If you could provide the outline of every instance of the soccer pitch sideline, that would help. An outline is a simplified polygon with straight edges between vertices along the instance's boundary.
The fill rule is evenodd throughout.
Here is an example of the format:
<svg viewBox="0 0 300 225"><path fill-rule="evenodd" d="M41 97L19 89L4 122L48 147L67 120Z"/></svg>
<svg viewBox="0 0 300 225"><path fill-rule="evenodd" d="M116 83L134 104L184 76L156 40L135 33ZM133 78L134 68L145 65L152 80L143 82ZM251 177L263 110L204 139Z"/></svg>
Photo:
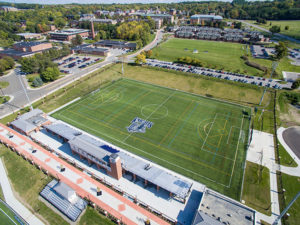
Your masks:
<svg viewBox="0 0 300 225"><path fill-rule="evenodd" d="M121 79L108 85L104 88L89 94L78 101L56 112L51 116L66 122L140 156L144 157L163 166L200 182L218 191L239 200L240 195L250 122L250 108L211 99L175 90L127 79Z"/></svg>

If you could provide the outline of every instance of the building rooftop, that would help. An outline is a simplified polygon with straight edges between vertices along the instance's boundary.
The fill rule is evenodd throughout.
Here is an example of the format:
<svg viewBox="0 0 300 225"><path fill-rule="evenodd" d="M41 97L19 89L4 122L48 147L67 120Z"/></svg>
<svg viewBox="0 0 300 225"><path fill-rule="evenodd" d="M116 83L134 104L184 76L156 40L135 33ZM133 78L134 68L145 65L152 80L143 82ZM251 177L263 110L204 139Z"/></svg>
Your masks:
<svg viewBox="0 0 300 225"><path fill-rule="evenodd" d="M47 119L43 117L44 112L39 109L35 109L22 115L12 122L11 121L11 125L12 125L25 132L25 133L28 132L32 131L34 129L47 121Z"/></svg>
<svg viewBox="0 0 300 225"><path fill-rule="evenodd" d="M19 33L15 35L22 36L28 36L37 35L41 35L38 33L32 33L29 32L25 33Z"/></svg>
<svg viewBox="0 0 300 225"><path fill-rule="evenodd" d="M121 47L133 47L135 48L137 44L135 43L122 41L106 40L102 40L93 44L96 45L100 45L111 46L115 46L119 45Z"/></svg>
<svg viewBox="0 0 300 225"><path fill-rule="evenodd" d="M49 125L46 125L45 127L46 129L55 133L68 140L70 140L74 138L74 137L79 135L82 134L81 132L73 128L62 123L53 123Z"/></svg>
<svg viewBox="0 0 300 225"><path fill-rule="evenodd" d="M159 14L147 13L143 13L135 12L137 13L132 13L132 15L137 15L147 17L147 16L154 17L173 17L173 15L165 14Z"/></svg>
<svg viewBox="0 0 300 225"><path fill-rule="evenodd" d="M231 224L235 224L254 225L255 223L255 211L245 206L240 203L226 197L222 195L207 189L204 194L199 208L199 211L217 221L223 223Z"/></svg>
<svg viewBox="0 0 300 225"><path fill-rule="evenodd" d="M48 43L46 42L35 42L31 41L33 42L19 42L14 44L15 47L20 48L31 47L36 46L38 45Z"/></svg>
<svg viewBox="0 0 300 225"><path fill-rule="evenodd" d="M9 56L16 56L20 57L33 55L38 52L28 52L18 51L14 49L6 49L2 51L0 51L0 53L1 53L5 54Z"/></svg>
<svg viewBox="0 0 300 225"><path fill-rule="evenodd" d="M86 32L89 32L89 30L85 29L75 29L69 28L71 29L66 29L53 32L49 32L49 34L53 34L64 35L73 35Z"/></svg>
<svg viewBox="0 0 300 225"><path fill-rule="evenodd" d="M191 18L191 19L206 18L219 19L223 19L223 17L222 16L210 15L198 14L194 14L196 15L192 15Z"/></svg>
<svg viewBox="0 0 300 225"><path fill-rule="evenodd" d="M70 187L66 184L62 182L58 182L57 180L52 180L40 193L40 195L48 201L64 214L70 219L75 222L79 216L84 209L87 205L87 204L84 200L77 196L76 192Z"/></svg>
<svg viewBox="0 0 300 225"><path fill-rule="evenodd" d="M192 186L191 182L184 180L173 175L158 167L152 165L144 161L130 155L124 152L119 152L118 155L120 156L123 168L128 171L156 185L174 194L178 197L182 199L186 198Z"/></svg>
<svg viewBox="0 0 300 225"><path fill-rule="evenodd" d="M109 165L109 157L115 158L118 156L121 158L122 166L125 170L135 174L140 177L147 180L152 183L159 186L164 189L172 193L178 197L182 199L186 198L192 186L192 183L175 176L156 166L153 166L138 158L130 155L124 152L118 150L113 147L106 144L99 140L97 140L88 135L84 134L69 126L61 123L57 123L45 126L45 128L59 135L68 139L70 145L74 145L85 151L89 154L95 157Z"/></svg>

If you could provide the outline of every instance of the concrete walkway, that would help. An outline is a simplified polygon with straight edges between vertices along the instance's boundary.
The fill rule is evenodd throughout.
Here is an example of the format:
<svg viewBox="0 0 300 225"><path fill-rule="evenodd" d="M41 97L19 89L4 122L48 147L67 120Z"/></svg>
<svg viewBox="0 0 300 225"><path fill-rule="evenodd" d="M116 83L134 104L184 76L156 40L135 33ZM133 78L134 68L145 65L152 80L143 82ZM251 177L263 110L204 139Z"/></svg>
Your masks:
<svg viewBox="0 0 300 225"><path fill-rule="evenodd" d="M0 160L0 175L1 173L0 180L1 186L6 203L22 217L28 224L33 225L42 225L45 224L34 215L21 203L17 200L13 194L4 166L2 160Z"/></svg>
<svg viewBox="0 0 300 225"><path fill-rule="evenodd" d="M268 216L261 213L257 212L257 217L256 217L258 221L263 220L271 224L272 224L280 213L277 183L276 171L279 170L279 166L275 162L274 142L272 134L267 133L255 130L254 129L253 134L252 141L249 147L247 155L247 160L251 162L265 166L269 169L270 181L271 208L271 216ZM278 224L282 224L280 220Z"/></svg>
<svg viewBox="0 0 300 225"><path fill-rule="evenodd" d="M0 140L5 143L20 154L29 161L53 176L54 176L74 189L78 195L89 200L99 207L105 210L120 220L129 225L143 224L148 218L152 225L165 225L170 224L151 213L145 209L135 204L131 201L98 182L85 173L77 169L48 151L38 145L26 137L9 128L2 124L0 124ZM102 191L102 195L98 196L96 195L98 186ZM61 172L61 166L65 167L65 171ZM13 137L9 137L9 133L13 133ZM34 153L32 149L38 150Z"/></svg>

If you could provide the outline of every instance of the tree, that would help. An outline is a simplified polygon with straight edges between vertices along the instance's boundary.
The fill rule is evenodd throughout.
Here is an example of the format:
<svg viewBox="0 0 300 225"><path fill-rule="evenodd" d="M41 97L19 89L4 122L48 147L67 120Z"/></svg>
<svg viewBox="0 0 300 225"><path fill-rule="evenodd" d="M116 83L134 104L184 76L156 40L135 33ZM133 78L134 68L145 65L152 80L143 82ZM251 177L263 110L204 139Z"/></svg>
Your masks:
<svg viewBox="0 0 300 225"><path fill-rule="evenodd" d="M47 67L46 70L41 73L41 78L45 81L47 82L56 80L57 79L59 75L59 71L58 67Z"/></svg>
<svg viewBox="0 0 300 225"><path fill-rule="evenodd" d="M234 26L234 28L239 29L243 28L242 27L242 23L240 22L236 22Z"/></svg>
<svg viewBox="0 0 300 225"><path fill-rule="evenodd" d="M147 50L149 51L145 51L145 54L146 58L151 58L152 54L152 50Z"/></svg>
<svg viewBox="0 0 300 225"><path fill-rule="evenodd" d="M294 81L291 87L293 89L298 89L300 86L300 79L296 79L298 80Z"/></svg>
<svg viewBox="0 0 300 225"><path fill-rule="evenodd" d="M273 34L276 33L279 33L281 30L280 26L275 25L273 26L268 30Z"/></svg>
<svg viewBox="0 0 300 225"><path fill-rule="evenodd" d="M83 43L83 39L82 38L78 33L75 38L72 39L72 45L75 46L80 45Z"/></svg>
<svg viewBox="0 0 300 225"><path fill-rule="evenodd" d="M146 56L145 55L141 53L142 54L137 55L135 62L137 64L146 63Z"/></svg>
<svg viewBox="0 0 300 225"><path fill-rule="evenodd" d="M288 51L287 47L285 43L280 41L278 44L278 45L275 46L275 58L279 60L286 56L288 52Z"/></svg>

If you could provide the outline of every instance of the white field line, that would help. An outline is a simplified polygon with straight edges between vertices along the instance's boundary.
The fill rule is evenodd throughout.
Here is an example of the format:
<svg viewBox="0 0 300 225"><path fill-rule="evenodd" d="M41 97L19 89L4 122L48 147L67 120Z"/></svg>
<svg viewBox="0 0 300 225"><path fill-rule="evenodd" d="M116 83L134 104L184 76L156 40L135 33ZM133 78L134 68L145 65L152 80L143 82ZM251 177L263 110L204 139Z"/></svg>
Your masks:
<svg viewBox="0 0 300 225"><path fill-rule="evenodd" d="M167 97L169 98L166 98L153 112L144 120L148 120L155 112L169 100L176 92L174 92ZM122 142L123 143L134 133L130 133Z"/></svg>
<svg viewBox="0 0 300 225"><path fill-rule="evenodd" d="M176 91L188 94L195 96L201 97L207 99L214 100L226 105L230 105L242 107L244 109L246 108L251 109L251 107L246 106L236 103L231 102L224 100L222 100L214 98L210 98L206 96L198 94L185 91L171 88L167 87L152 83L147 83L142 81L136 80L130 78L126 78L124 79L129 80L144 84L153 85L151 86L161 87L165 89L173 90L177 90Z"/></svg>
<svg viewBox="0 0 300 225"><path fill-rule="evenodd" d="M12 217L8 216L0 207L0 209L12 222L16 225L18 225L10 218Z"/></svg>
<svg viewBox="0 0 300 225"><path fill-rule="evenodd" d="M239 136L237 145L235 153L234 163L233 165L231 174L230 179L229 185L226 187L230 188L232 179L233 173L235 167L237 154L239 145L240 137L242 129L244 118L245 117L242 117L242 121L241 123Z"/></svg>
<svg viewBox="0 0 300 225"><path fill-rule="evenodd" d="M114 138L110 136L105 133L105 134L98 131L90 127L87 127L87 129L91 130L101 135L101 136L105 136L110 139L116 141L117 143L121 143L131 148L133 148L148 155L153 157L157 159L173 166L181 169L193 174L197 176L205 179L218 184L222 186L227 187L226 185L218 182L207 177L201 175L185 168L180 166L176 164L174 164L168 161L158 157L154 155L133 146L126 143L122 143L121 141ZM77 121L72 120L71 118L67 118L65 116L61 115L61 117L65 118L67 120L69 120L75 123L76 124L86 127L85 125ZM148 160L150 161L151 160L147 159ZM110 143L109 140L108 142ZM124 151L126 151L125 149ZM133 152L132 154L134 154ZM185 176L184 174L183 176Z"/></svg>
<svg viewBox="0 0 300 225"><path fill-rule="evenodd" d="M201 148L201 150L202 150L205 144L210 132L212 127L213 127L215 120L217 116L217 114L216 112L214 119L210 128L205 139Z"/></svg>
<svg viewBox="0 0 300 225"><path fill-rule="evenodd" d="M231 125L230 131L228 135L227 144L228 144L231 133L232 128L235 128L240 129L240 127L232 126ZM241 118L241 120L242 120L242 119Z"/></svg>

